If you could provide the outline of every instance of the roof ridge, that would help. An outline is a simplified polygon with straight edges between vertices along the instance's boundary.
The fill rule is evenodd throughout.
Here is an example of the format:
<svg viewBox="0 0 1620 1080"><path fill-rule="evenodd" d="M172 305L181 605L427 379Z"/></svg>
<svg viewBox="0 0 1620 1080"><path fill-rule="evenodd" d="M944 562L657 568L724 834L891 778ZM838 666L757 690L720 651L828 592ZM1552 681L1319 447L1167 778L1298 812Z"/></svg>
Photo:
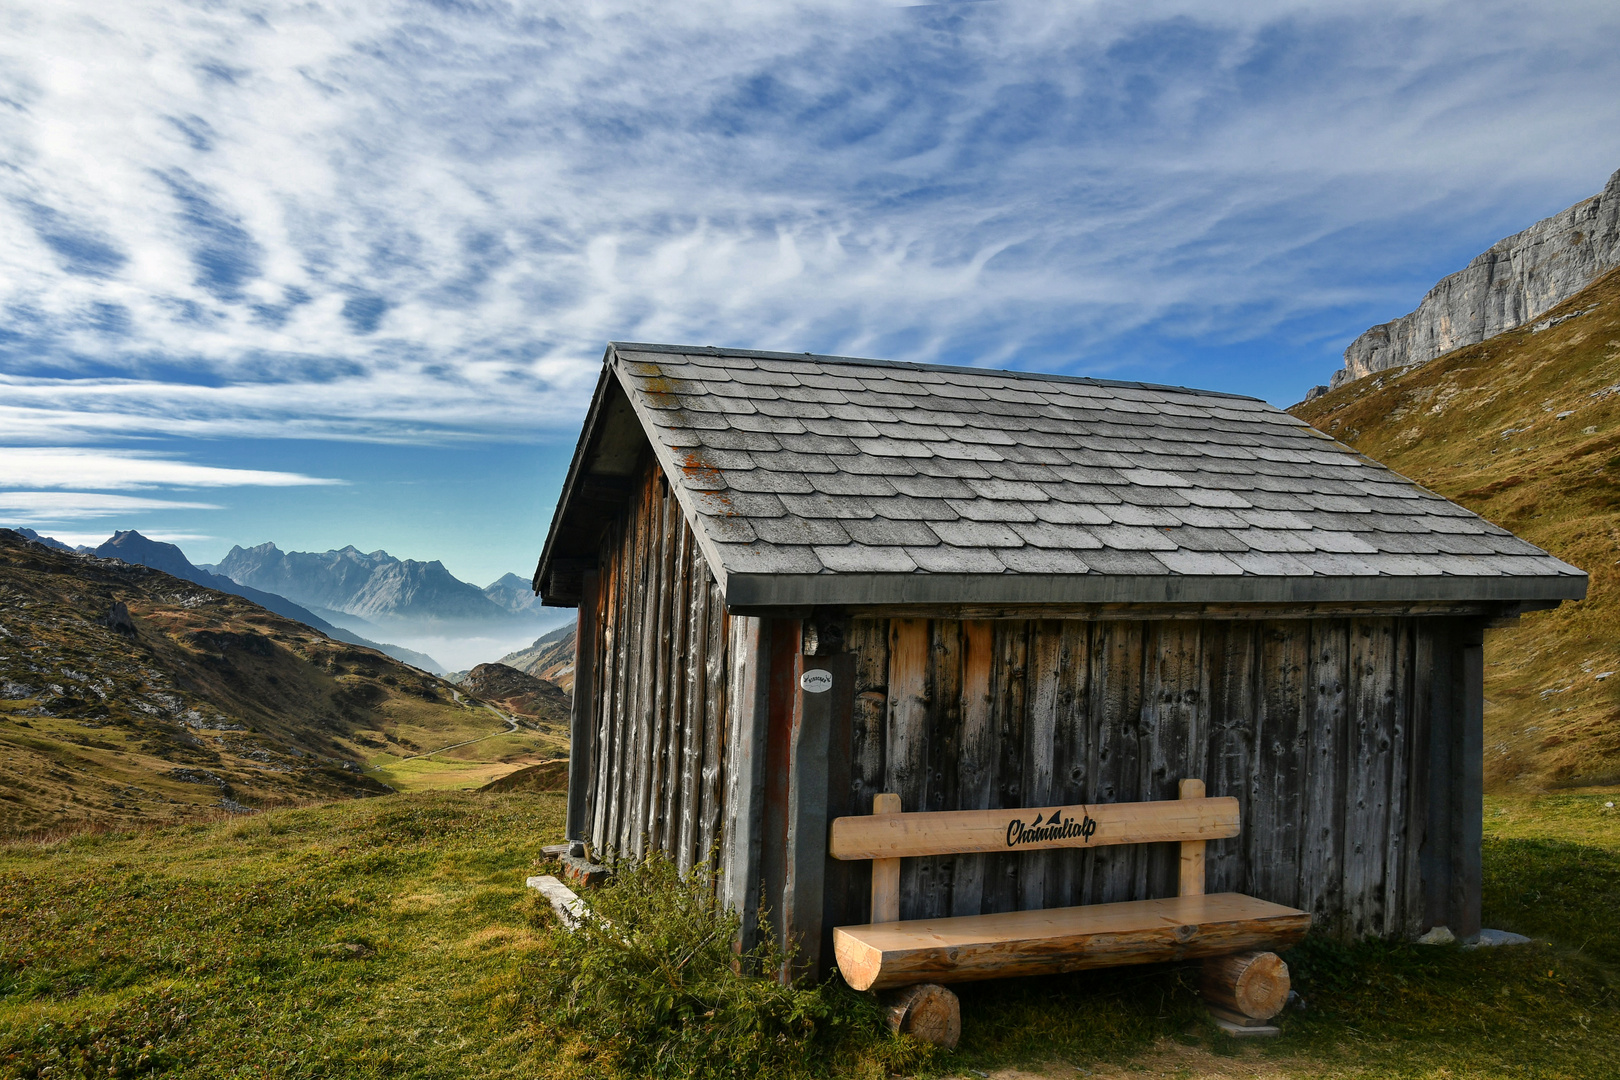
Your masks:
<svg viewBox="0 0 1620 1080"><path fill-rule="evenodd" d="M613 350L644 351L678 354L745 357L778 360L810 360L821 363L850 364L918 370L1006 376L1033 381L1075 383L1104 387L1176 392L1197 396L1253 401L1269 404L1262 399L1248 395L1169 384L1158 384L1128 380L1117 380L998 368L985 368L968 365L931 364L805 352L798 353L709 346L692 346L654 343L610 341L609 345Z"/></svg>

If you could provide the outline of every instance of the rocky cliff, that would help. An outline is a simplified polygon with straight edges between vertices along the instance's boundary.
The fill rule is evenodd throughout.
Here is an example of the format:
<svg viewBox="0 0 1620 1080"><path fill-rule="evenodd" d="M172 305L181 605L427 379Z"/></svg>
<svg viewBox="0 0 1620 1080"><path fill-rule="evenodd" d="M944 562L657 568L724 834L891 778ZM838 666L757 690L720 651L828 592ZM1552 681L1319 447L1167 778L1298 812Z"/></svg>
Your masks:
<svg viewBox="0 0 1620 1080"><path fill-rule="evenodd" d="M1613 174L1602 192L1495 244L1460 271L1441 280L1412 313L1366 331L1345 350L1345 367L1333 375L1332 388L1378 371L1421 363L1530 322L1576 293L1620 262L1620 172Z"/></svg>

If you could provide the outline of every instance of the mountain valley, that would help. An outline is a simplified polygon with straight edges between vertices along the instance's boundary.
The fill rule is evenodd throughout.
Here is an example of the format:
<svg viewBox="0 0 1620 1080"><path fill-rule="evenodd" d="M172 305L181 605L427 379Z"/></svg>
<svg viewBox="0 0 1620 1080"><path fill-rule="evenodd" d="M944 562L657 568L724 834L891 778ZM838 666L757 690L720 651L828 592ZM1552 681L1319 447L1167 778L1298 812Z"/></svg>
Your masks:
<svg viewBox="0 0 1620 1080"><path fill-rule="evenodd" d="M312 800L379 794L395 789L475 786L566 752L566 728L551 702L533 716L509 716L466 692L380 652L338 640L232 593L216 590L144 565L61 551L0 529L0 833L12 835L127 821L162 821Z"/></svg>

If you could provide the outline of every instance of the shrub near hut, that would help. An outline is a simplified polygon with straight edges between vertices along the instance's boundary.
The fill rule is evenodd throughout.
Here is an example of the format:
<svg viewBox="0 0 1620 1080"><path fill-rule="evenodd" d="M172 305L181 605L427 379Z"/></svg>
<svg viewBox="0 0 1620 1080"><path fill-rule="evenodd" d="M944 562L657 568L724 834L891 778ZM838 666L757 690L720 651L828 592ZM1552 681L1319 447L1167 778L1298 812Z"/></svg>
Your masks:
<svg viewBox="0 0 1620 1080"><path fill-rule="evenodd" d="M628 864L589 900L594 916L572 931L564 930L546 908L538 916L548 928L522 982L534 988L528 1013L531 1023L566 1047L566 1056L597 1075L747 1078L761 1076L886 1075L926 1065L935 1055L931 1047L886 1033L875 1000L833 980L818 986L796 987L747 974L781 969L784 958L769 933L740 962L732 946L738 935L738 917L719 903L711 876L700 868L683 875L669 859L656 852L638 864Z"/></svg>

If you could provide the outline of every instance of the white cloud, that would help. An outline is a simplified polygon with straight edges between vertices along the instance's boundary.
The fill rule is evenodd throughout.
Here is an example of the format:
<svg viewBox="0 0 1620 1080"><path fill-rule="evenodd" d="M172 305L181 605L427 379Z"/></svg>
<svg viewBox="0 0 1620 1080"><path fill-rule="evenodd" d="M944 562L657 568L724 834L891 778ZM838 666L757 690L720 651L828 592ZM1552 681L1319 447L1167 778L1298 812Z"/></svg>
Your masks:
<svg viewBox="0 0 1620 1080"><path fill-rule="evenodd" d="M342 481L312 477L297 473L204 466L150 453L55 447L27 448L0 446L0 482L13 487L36 488L93 488L101 491L143 489L161 486L186 488L249 486L276 487L337 484Z"/></svg>
<svg viewBox="0 0 1620 1080"><path fill-rule="evenodd" d="M1377 299L1393 317L1418 299L1445 221L1529 219L1592 191L1620 161L1619 8L1595 4L959 4L909 11L840 2L776 7L728 3L425 7L272 1L253 5L62 0L1 8L0 94L19 105L0 116L0 303L12 345L0 341L0 440L45 445L142 433L404 439L523 435L575 424L605 339L658 340L1003 363L1155 378L1166 363L1141 341L1219 344L1290 333L1319 353L1342 310Z"/></svg>
<svg viewBox="0 0 1620 1080"><path fill-rule="evenodd" d="M151 511L181 509L221 509L215 504L86 492L0 491L0 515L14 524L29 526L40 524L101 518Z"/></svg>

